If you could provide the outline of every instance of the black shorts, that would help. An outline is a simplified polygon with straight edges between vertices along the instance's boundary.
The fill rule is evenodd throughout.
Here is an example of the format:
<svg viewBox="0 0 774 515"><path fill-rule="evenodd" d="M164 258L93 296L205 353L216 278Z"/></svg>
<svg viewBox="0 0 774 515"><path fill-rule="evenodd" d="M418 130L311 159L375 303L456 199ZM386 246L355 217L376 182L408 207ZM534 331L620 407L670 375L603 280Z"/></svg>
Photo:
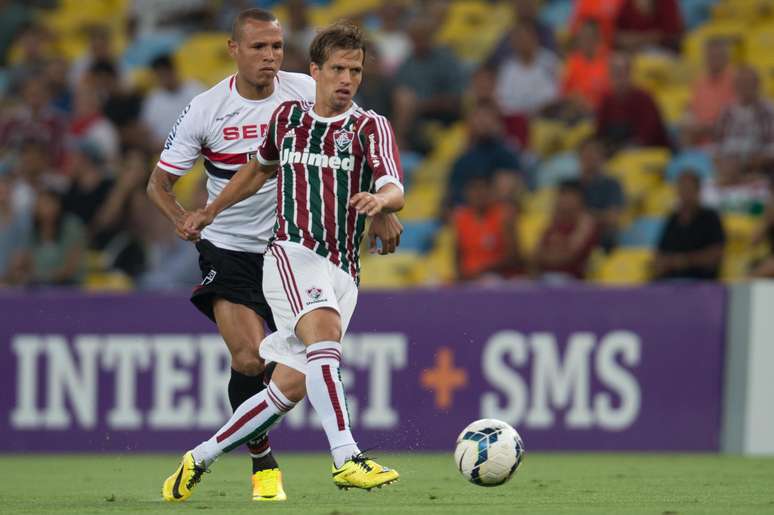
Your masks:
<svg viewBox="0 0 774 515"><path fill-rule="evenodd" d="M235 251L219 248L207 240L201 240L195 244L199 254L199 264L202 275L202 283L194 289L190 301L203 313L215 323L214 310L213 312L215 298L219 297L233 303L246 306L254 311L265 320L272 331L276 329L270 308L264 297L262 287L263 254Z"/></svg>

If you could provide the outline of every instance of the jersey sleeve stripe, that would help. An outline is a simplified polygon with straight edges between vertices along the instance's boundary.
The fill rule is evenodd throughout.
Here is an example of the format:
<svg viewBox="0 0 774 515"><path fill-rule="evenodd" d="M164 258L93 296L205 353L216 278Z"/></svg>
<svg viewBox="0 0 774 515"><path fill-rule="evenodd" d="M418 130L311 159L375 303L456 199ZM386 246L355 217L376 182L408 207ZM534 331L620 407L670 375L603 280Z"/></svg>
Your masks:
<svg viewBox="0 0 774 515"><path fill-rule="evenodd" d="M235 80L236 75L232 75L229 81L229 90L232 90Z"/></svg>
<svg viewBox="0 0 774 515"><path fill-rule="evenodd" d="M201 154L210 160L226 164L244 164L248 162L248 153L225 153L215 152L208 148L202 148Z"/></svg>
<svg viewBox="0 0 774 515"><path fill-rule="evenodd" d="M163 160L159 160L157 166L168 171L172 172L172 170L166 170L166 168L170 168L177 171L182 171L184 172L188 170L187 168L177 166L169 163Z"/></svg>
<svg viewBox="0 0 774 515"><path fill-rule="evenodd" d="M385 167L388 171L388 173L398 179L399 179L392 149L393 146L391 132L383 117L377 116L375 121L380 131L380 150L386 165Z"/></svg>

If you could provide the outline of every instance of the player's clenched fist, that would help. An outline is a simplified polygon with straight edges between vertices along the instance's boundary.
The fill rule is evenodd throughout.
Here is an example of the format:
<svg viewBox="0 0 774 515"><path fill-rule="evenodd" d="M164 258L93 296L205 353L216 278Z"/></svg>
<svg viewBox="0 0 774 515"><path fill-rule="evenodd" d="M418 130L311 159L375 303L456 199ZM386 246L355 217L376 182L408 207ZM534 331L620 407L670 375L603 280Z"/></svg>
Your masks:
<svg viewBox="0 0 774 515"><path fill-rule="evenodd" d="M403 227L397 216L391 213L381 213L372 219L369 229L369 252L373 254L378 252L380 255L393 254L400 243L400 236L403 231ZM381 240L381 248L378 248L377 239Z"/></svg>
<svg viewBox="0 0 774 515"><path fill-rule="evenodd" d="M354 195L350 200L350 206L356 209L357 213L373 216L381 212L385 204L384 200L379 196L366 192L361 192Z"/></svg>
<svg viewBox="0 0 774 515"><path fill-rule="evenodd" d="M185 232L191 234L199 234L202 229L211 224L214 218L205 208L201 208L189 214L184 227Z"/></svg>

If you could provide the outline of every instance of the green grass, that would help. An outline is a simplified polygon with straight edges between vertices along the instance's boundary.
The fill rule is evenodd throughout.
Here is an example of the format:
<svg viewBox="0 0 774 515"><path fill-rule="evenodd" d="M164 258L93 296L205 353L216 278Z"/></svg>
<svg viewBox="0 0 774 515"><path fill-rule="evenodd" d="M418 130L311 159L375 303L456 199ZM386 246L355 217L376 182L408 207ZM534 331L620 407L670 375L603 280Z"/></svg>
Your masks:
<svg viewBox="0 0 774 515"><path fill-rule="evenodd" d="M428 454L379 455L379 461L399 469L402 480L386 489L369 492L336 490L330 480L328 455L280 455L289 502L276 504L250 502L249 460L242 454L223 458L204 479L189 502L171 505L160 501L161 481L175 469L178 457L149 455L37 456L0 456L2 513L54 513L59 514L114 513L201 513L203 509L213 513L287 513L308 515L383 514L568 514L774 514L774 459L752 459L711 455L537 454L528 454L522 469L512 481L498 488L482 488L466 483L457 473L450 455Z"/></svg>

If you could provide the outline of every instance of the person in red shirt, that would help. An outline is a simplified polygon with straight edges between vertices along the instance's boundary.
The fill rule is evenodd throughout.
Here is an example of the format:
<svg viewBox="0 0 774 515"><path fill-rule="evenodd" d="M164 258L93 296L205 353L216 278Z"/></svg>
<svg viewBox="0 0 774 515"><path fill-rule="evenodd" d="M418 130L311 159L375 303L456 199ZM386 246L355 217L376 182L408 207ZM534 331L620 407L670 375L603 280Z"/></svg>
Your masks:
<svg viewBox="0 0 774 515"><path fill-rule="evenodd" d="M549 275L580 279L585 277L588 261L597 241L597 229L593 218L585 205L583 189L578 180L567 180L560 184L553 216L538 245L534 260L537 272L542 276Z"/></svg>
<svg viewBox="0 0 774 515"><path fill-rule="evenodd" d="M657 47L679 52L679 45L683 30L683 22L677 0L624 0L616 20L616 43L619 48L635 52L651 47Z"/></svg>
<svg viewBox="0 0 774 515"><path fill-rule="evenodd" d="M608 48L613 46L616 20L623 0L576 0L572 17L571 26L571 33L575 35L584 21L593 20L599 24L602 40Z"/></svg>
<svg viewBox="0 0 774 515"><path fill-rule="evenodd" d="M576 49L570 53L567 59L562 85L562 95L585 113L592 113L599 105L603 97L608 91L610 86L609 69L609 53L600 38L598 22L589 19L580 27L577 37Z"/></svg>
<svg viewBox="0 0 774 515"><path fill-rule="evenodd" d="M515 229L516 211L514 206L503 202L496 202L491 179L483 176L476 176L469 180L465 189L466 203L456 209L453 215L453 223L457 244L457 276L459 281L468 281L492 278L505 278L517 275L523 271Z"/></svg>
<svg viewBox="0 0 774 515"><path fill-rule="evenodd" d="M619 149L627 146L672 147L659 109L650 94L634 85L631 76L631 63L629 57L622 53L615 53L611 59L610 64L611 91L603 97L598 110L596 134L607 143L610 149Z"/></svg>

